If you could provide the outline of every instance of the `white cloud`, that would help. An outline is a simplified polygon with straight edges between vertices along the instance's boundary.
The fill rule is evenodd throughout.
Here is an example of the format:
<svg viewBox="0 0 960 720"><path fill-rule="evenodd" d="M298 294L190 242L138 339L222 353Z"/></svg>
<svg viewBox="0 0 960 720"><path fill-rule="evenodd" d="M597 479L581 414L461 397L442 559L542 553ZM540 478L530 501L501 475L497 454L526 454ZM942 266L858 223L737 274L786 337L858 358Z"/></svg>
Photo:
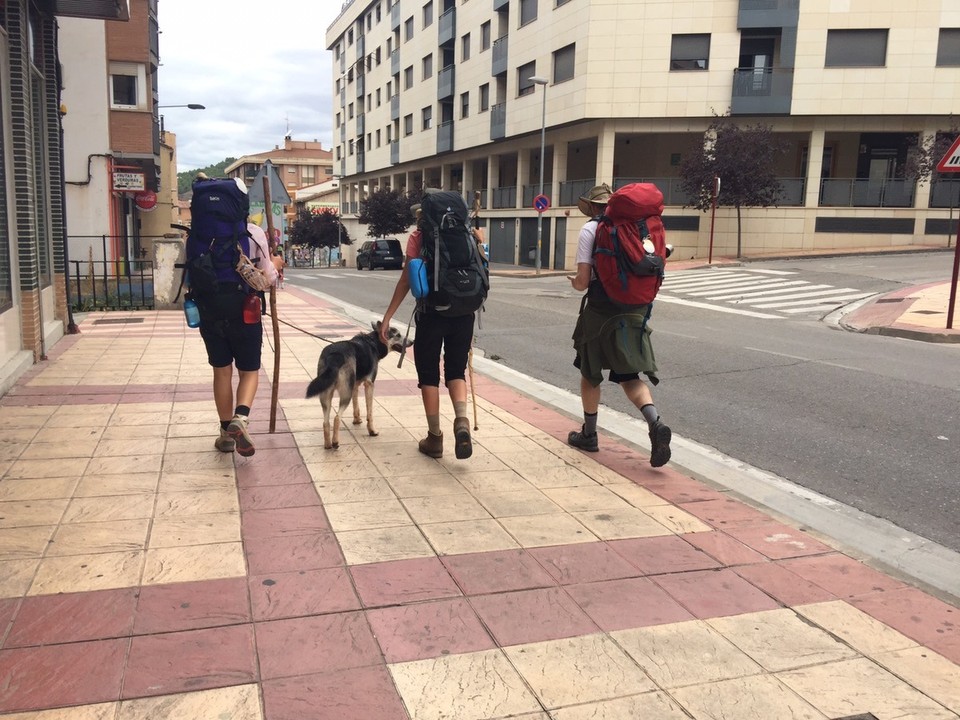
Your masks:
<svg viewBox="0 0 960 720"><path fill-rule="evenodd" d="M177 134L179 170L203 167L229 158L265 151L282 144L288 128L296 140L320 140L328 150L332 145L331 54L325 48L326 29L340 13L340 0L164 0L157 5L160 34L159 105L203 104L206 109L160 108L166 129Z"/></svg>

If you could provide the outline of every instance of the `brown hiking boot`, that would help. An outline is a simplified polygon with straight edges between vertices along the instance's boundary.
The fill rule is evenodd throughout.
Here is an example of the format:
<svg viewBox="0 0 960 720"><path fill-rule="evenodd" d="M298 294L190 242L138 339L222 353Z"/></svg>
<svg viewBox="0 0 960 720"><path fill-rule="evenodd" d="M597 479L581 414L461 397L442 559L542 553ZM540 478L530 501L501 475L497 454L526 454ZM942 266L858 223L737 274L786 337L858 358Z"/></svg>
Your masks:
<svg viewBox="0 0 960 720"><path fill-rule="evenodd" d="M418 448L421 453L433 458L440 458L443 454L443 436L442 431L438 436L428 432L426 437L419 442Z"/></svg>
<svg viewBox="0 0 960 720"><path fill-rule="evenodd" d="M453 426L455 438L455 455L457 459L468 459L472 454L472 445L470 431L470 424L468 418L464 417L455 418Z"/></svg>

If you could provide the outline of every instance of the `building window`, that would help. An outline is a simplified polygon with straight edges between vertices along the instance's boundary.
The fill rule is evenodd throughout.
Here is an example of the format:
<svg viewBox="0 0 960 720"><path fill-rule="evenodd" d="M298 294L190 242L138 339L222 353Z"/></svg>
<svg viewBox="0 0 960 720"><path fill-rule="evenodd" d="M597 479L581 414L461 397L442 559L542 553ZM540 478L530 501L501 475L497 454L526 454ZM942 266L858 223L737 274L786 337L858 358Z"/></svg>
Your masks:
<svg viewBox="0 0 960 720"><path fill-rule="evenodd" d="M426 3L423 7L423 28L429 27L433 22L433 5L432 1Z"/></svg>
<svg viewBox="0 0 960 720"><path fill-rule="evenodd" d="M460 117L465 118L469 117L469 92L461 93L461 103L460 101L461 110Z"/></svg>
<svg viewBox="0 0 960 720"><path fill-rule="evenodd" d="M939 32L939 39L936 63L937 67L953 67L960 66L960 29L952 28L941 28Z"/></svg>
<svg viewBox="0 0 960 720"><path fill-rule="evenodd" d="M574 77L575 59L575 43L558 50L553 53L553 82L557 83L572 79Z"/></svg>
<svg viewBox="0 0 960 720"><path fill-rule="evenodd" d="M427 130L431 129L432 125L432 106L427 106L422 109L422 130Z"/></svg>
<svg viewBox="0 0 960 720"><path fill-rule="evenodd" d="M404 117L404 135L407 136L411 135L413 132L413 114L409 114Z"/></svg>
<svg viewBox="0 0 960 720"><path fill-rule="evenodd" d="M479 87L479 111L484 112L489 110L489 84L484 84Z"/></svg>
<svg viewBox="0 0 960 720"><path fill-rule="evenodd" d="M355 104L352 103L348 104L348 120L354 118L354 105Z"/></svg>
<svg viewBox="0 0 960 720"><path fill-rule="evenodd" d="M433 72L432 67L432 54L431 54L424 57L422 61L422 79L426 80L432 77Z"/></svg>
<svg viewBox="0 0 960 720"><path fill-rule="evenodd" d="M517 78L518 96L522 96L532 94L535 90L535 84L529 79L536 75L536 62L529 62L519 67L517 71Z"/></svg>
<svg viewBox="0 0 960 720"><path fill-rule="evenodd" d="M412 89L414 77L413 72L413 66L410 66L404 70L404 90Z"/></svg>
<svg viewBox="0 0 960 720"><path fill-rule="evenodd" d="M381 131L379 128L376 132L376 146L378 149L381 145Z"/></svg>
<svg viewBox="0 0 960 720"><path fill-rule="evenodd" d="M146 77L145 66L134 63L110 63L110 87L111 107L118 109L146 109Z"/></svg>
<svg viewBox="0 0 960 720"><path fill-rule="evenodd" d="M301 175L303 184L308 185L316 184L316 166L303 166L301 170Z"/></svg>
<svg viewBox="0 0 960 720"><path fill-rule="evenodd" d="M480 28L481 38L481 52L484 51L489 50L491 46L491 25L490 20L482 24Z"/></svg>
<svg viewBox="0 0 960 720"><path fill-rule="evenodd" d="M538 0L520 0L520 16L519 23L520 27L536 20L538 11Z"/></svg>
<svg viewBox="0 0 960 720"><path fill-rule="evenodd" d="M382 103L381 100L381 89L377 87L376 92L376 107L380 107Z"/></svg>
<svg viewBox="0 0 960 720"><path fill-rule="evenodd" d="M825 67L883 67L886 62L886 56L888 33L888 29L870 29L868 30L828 30L825 61Z"/></svg>
<svg viewBox="0 0 960 720"><path fill-rule="evenodd" d="M670 70L708 70L709 64L710 34L674 34L672 37Z"/></svg>
<svg viewBox="0 0 960 720"><path fill-rule="evenodd" d="M470 34L468 33L462 36L461 43L461 61L467 61L470 56Z"/></svg>
<svg viewBox="0 0 960 720"><path fill-rule="evenodd" d="M414 19L412 16L405 21L404 33L405 42L409 41L413 38L414 34Z"/></svg>

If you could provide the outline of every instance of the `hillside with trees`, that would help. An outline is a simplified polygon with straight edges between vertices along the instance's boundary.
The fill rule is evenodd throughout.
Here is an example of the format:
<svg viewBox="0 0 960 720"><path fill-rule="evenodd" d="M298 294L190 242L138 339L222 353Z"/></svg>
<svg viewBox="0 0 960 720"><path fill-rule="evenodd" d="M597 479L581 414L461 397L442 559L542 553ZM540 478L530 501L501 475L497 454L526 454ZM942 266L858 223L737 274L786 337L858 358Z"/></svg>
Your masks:
<svg viewBox="0 0 960 720"><path fill-rule="evenodd" d="M192 182L196 175L201 172L205 173L209 177L225 177L225 168L235 162L236 158L229 157L216 164L201 168L183 171L177 173L177 179L178 193L180 197L190 193Z"/></svg>

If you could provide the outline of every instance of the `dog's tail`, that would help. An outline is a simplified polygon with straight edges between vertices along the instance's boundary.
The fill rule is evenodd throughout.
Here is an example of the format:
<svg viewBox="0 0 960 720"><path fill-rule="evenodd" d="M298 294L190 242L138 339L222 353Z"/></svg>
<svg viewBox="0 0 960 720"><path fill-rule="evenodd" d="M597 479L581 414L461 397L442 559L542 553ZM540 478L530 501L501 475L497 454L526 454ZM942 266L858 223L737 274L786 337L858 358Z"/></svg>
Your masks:
<svg viewBox="0 0 960 720"><path fill-rule="evenodd" d="M308 398L316 397L331 387L336 381L339 370L339 363L337 366L327 365L321 370L317 377L310 382L307 388L305 397Z"/></svg>

